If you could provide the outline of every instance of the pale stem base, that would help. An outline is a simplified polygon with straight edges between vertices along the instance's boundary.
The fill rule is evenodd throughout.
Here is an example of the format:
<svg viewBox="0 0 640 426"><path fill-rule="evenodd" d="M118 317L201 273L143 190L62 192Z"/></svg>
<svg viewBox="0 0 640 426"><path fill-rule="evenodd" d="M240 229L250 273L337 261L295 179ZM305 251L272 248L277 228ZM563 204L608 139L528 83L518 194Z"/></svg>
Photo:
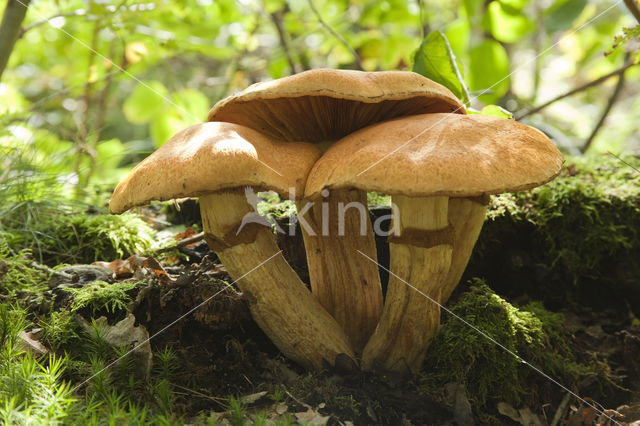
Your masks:
<svg viewBox="0 0 640 426"><path fill-rule="evenodd" d="M353 189L334 189L328 196L314 202L302 219L308 224L316 235L312 235L302 226L312 292L319 302L336 320L342 326L357 353L361 351L376 327L382 310L382 293L378 268L376 264L357 254L357 249L372 259L377 260L375 240L367 208L367 196L365 191ZM303 212L308 201L303 200L298 203L298 211Z"/></svg>
<svg viewBox="0 0 640 426"><path fill-rule="evenodd" d="M215 248L219 258L246 298L255 321L281 351L289 358L306 368L319 370L325 367L325 362L333 367L337 355L344 354L355 360L355 356L348 339L340 326L312 295L280 253L269 259L280 250L275 242L275 237L269 228L259 226L255 232L255 238L245 243L233 244L223 249ZM253 211L247 202L243 192L238 190L212 194L199 198L205 234L210 245L217 246L230 236L235 236L244 215Z"/></svg>
<svg viewBox="0 0 640 426"><path fill-rule="evenodd" d="M403 372L414 372L419 369L432 338L439 326L440 314L439 304L442 293L442 286L450 269L452 254L452 244L441 244L426 248L404 243L390 243L390 278L381 319L373 335L365 347L362 358L362 370L379 370ZM394 218L394 225L399 227L401 238L403 231L410 229L415 232L445 230L448 226L448 197L433 197L411 198L400 196L394 196L393 201L398 208L400 218Z"/></svg>

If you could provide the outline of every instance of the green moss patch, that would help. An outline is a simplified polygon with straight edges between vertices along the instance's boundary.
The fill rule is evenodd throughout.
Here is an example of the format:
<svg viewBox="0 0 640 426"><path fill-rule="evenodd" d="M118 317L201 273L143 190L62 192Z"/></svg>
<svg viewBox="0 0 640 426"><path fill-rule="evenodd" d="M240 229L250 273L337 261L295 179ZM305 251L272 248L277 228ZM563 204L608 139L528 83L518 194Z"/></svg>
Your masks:
<svg viewBox="0 0 640 426"><path fill-rule="evenodd" d="M529 191L503 194L492 198L490 209L468 272L470 276L482 276L503 294L509 295L513 286L557 307L569 305L576 308L597 302L600 293L605 295L602 305L610 305L609 296L629 301L630 306L640 306L640 288L637 284L640 280L640 180L640 159L632 157L619 158L608 155L594 157L569 158L560 176L548 184Z"/></svg>
<svg viewBox="0 0 640 426"><path fill-rule="evenodd" d="M41 291L47 288L47 277L45 273L31 266L33 261L30 249L24 249L13 255L11 253L5 241L0 238L0 292L6 294L13 295L19 291L27 291L36 292Z"/></svg>
<svg viewBox="0 0 640 426"><path fill-rule="evenodd" d="M35 258L38 262L54 265L61 263L90 263L97 260L111 260L128 256L135 253L143 253L151 247L156 233L138 215L127 213L121 215L93 214L78 212L74 206L53 206L49 203L40 203L27 202L16 204L11 214L0 216L0 236L14 251L24 247L32 249Z"/></svg>
<svg viewBox="0 0 640 426"><path fill-rule="evenodd" d="M497 295L481 280L474 279L469 291L463 294L449 309L458 317L442 312L442 327L428 351L420 379L423 391L432 397L443 399L444 388L447 383L463 384L466 388L468 398L477 415L484 418L487 412L494 412L497 402L506 402L514 406L533 405L542 400L550 401L553 394L558 394L562 391L530 366L539 369L564 385L572 387L581 376L591 372L590 368L575 361L565 337L561 334L562 315L548 312L537 302L517 308Z"/></svg>

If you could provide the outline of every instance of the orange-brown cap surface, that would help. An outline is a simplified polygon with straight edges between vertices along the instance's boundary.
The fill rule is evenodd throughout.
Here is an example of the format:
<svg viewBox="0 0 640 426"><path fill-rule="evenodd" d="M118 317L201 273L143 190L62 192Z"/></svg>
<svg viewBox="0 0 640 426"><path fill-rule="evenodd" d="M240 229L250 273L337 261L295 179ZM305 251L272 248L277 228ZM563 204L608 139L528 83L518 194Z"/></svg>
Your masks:
<svg viewBox="0 0 640 426"><path fill-rule="evenodd" d="M465 113L464 105L446 88L416 73L399 71L368 72L348 70L315 69L276 80L254 84L243 91L218 102L209 113L208 121L222 121L242 124L276 138L295 141L323 142L336 140L358 129L374 123L405 115L440 112L450 112Z"/></svg>
<svg viewBox="0 0 640 426"><path fill-rule="evenodd" d="M126 178L116 187L109 204L111 213L120 213L134 206L145 204L152 200L165 200L183 197L194 197L225 189L247 186L272 190L287 196L290 188L294 188L298 197L302 195L307 175L320 153L317 147L309 143L293 143L276 141L244 126L228 123L203 123L188 128L175 135L160 148L136 166Z"/></svg>
<svg viewBox="0 0 640 426"><path fill-rule="evenodd" d="M316 163L308 177L305 196L311 198L318 197L323 188L352 187L391 194L400 194L410 196L428 196L439 195L457 197L475 196L527 189L546 183L559 173L564 160L560 152L541 131L511 120L479 115L425 114L400 118L373 125L345 137L332 146Z"/></svg>

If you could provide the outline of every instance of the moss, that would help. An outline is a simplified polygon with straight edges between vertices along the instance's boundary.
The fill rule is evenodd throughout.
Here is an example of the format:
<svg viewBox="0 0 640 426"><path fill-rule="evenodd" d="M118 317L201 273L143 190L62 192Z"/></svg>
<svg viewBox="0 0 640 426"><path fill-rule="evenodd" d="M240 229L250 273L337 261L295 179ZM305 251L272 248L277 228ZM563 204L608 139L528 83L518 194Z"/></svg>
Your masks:
<svg viewBox="0 0 640 426"><path fill-rule="evenodd" d="M288 199L284 199L276 193L272 191L262 192L258 193L258 199L257 210L260 215L267 218L271 222L283 219L287 219L296 214L296 206L294 201Z"/></svg>
<svg viewBox="0 0 640 426"><path fill-rule="evenodd" d="M16 292L23 291L38 292L47 289L47 276L43 271L30 267L33 261L30 249L24 249L13 255L11 254L6 241L0 237L0 292L6 293L13 296Z"/></svg>
<svg viewBox="0 0 640 426"><path fill-rule="evenodd" d="M476 247L467 276L484 276L501 294L510 295L515 282L519 293L529 292L543 298L545 304L552 307L570 306L579 311L584 306L611 305L612 299L628 300L637 317L640 313L640 288L636 284L640 279L640 268L637 261L640 255L640 159L632 157L619 158L609 155L567 159L566 166L559 177L547 184L529 191L503 194L492 198L487 220Z"/></svg>
<svg viewBox="0 0 640 426"><path fill-rule="evenodd" d="M635 158L620 159L608 156L569 159L561 176L548 184L530 191L514 194L505 194L494 199L490 215L494 219L508 213L514 219L527 221L535 225L548 246L553 263L562 262L577 275L584 270L595 270L604 258L629 249L640 249L640 171L640 160Z"/></svg>
<svg viewBox="0 0 640 426"><path fill-rule="evenodd" d="M462 295L449 309L466 322L443 312L441 330L429 349L420 378L423 391L432 397L443 399L442 390L447 383L460 383L465 385L468 397L477 415L482 419L500 402L506 402L514 406L531 405L540 400L548 400L547 393L558 391L547 379L531 368L526 363L539 369L564 385L571 387L580 376L590 371L589 367L576 363L561 331L562 315L546 311L539 302L517 308L497 295L481 279L475 279L471 284L470 290ZM481 330L487 337L472 329L469 325Z"/></svg>
<svg viewBox="0 0 640 426"><path fill-rule="evenodd" d="M39 321L39 325L42 329L42 338L52 349L56 350L63 347L67 347L71 344L79 340L78 331L79 327L73 313L69 309L64 309L60 311L51 311L47 319Z"/></svg>
<svg viewBox="0 0 640 426"><path fill-rule="evenodd" d="M89 263L96 260L110 260L136 253L141 253L150 248L155 237L155 232L138 215L130 213L115 215L86 213L95 210L78 202L51 199L39 201L21 201L7 204L0 211L0 238L5 240L14 252L26 247L32 249L35 259L42 263L53 265L61 263Z"/></svg>
<svg viewBox="0 0 640 426"><path fill-rule="evenodd" d="M88 308L92 315L101 312L112 313L120 313L127 310L127 305L132 302L132 298L128 293L137 286L140 282L118 282L111 284L101 281L94 281L80 288L63 288L64 291L74 294L70 307L71 312L77 312Z"/></svg>
<svg viewBox="0 0 640 426"><path fill-rule="evenodd" d="M110 260L125 257L135 253L142 253L150 248L155 234L148 225L137 216L133 214L124 214L119 216L74 214L66 217L59 221L53 231L56 237L52 245L48 247L48 251L63 261L69 257L55 250L65 247L68 253L73 253L73 262L88 263L98 260Z"/></svg>

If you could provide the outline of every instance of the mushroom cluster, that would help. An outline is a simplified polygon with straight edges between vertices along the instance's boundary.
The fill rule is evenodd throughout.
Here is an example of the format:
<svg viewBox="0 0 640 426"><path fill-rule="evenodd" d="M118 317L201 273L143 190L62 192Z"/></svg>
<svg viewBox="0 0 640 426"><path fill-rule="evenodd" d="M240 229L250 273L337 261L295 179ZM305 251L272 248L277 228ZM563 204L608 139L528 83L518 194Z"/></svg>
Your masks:
<svg viewBox="0 0 640 426"><path fill-rule="evenodd" d="M309 369L321 369L347 357L366 370L380 369L405 372L417 370L439 325L440 304L445 302L461 278L481 228L489 194L531 188L553 179L560 171L563 157L543 133L511 120L465 114L464 105L446 88L412 72L366 72L319 69L264 83L259 83L217 103L209 113L208 121L183 130L139 164L115 189L109 208L114 214L151 201L183 197L199 197L206 239L245 296L255 321L286 356ZM244 192L245 187L273 191L296 200L307 257L311 292L282 256L270 229L246 217L255 213ZM373 229L366 208L367 190L393 195L392 233L388 237L390 252L390 278L386 295L382 291Z"/></svg>

